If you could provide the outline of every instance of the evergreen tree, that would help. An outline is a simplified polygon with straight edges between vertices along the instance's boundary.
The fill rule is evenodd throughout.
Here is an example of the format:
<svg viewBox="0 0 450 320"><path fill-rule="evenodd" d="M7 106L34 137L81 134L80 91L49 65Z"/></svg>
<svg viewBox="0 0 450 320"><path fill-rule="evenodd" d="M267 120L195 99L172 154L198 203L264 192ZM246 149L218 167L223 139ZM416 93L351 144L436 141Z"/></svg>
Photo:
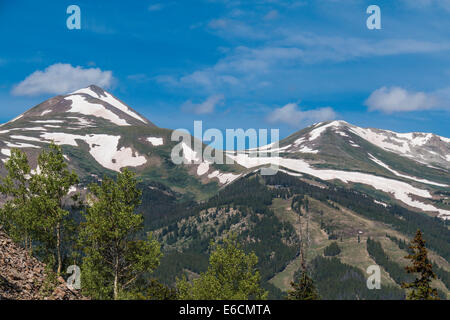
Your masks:
<svg viewBox="0 0 450 320"><path fill-rule="evenodd" d="M300 277L298 282L291 282L291 286L293 287L293 290L288 292L288 300L319 300L320 298L316 288L312 279L307 272L303 271Z"/></svg>
<svg viewBox="0 0 450 320"><path fill-rule="evenodd" d="M212 252L210 256L208 270L190 283L184 277L177 280L178 298L184 300L259 300L267 298L267 292L260 287L260 275L255 267L258 261L257 257L254 253L246 254L238 243L236 235L232 235L223 239L223 245L217 242L212 245Z"/></svg>
<svg viewBox="0 0 450 320"><path fill-rule="evenodd" d="M437 290L431 287L430 283L436 278L436 276L432 269L432 265L427 257L428 253L425 245L425 241L422 236L422 232L418 229L415 238L411 241L410 249L414 252L404 257L411 260L412 265L405 267L407 273L418 273L419 277L415 279L412 283L404 283L402 287L410 290L407 295L407 300L433 300L438 299L437 294Z"/></svg>
<svg viewBox="0 0 450 320"><path fill-rule="evenodd" d="M332 242L331 244L324 249L324 255L327 256L335 256L340 254L341 252L341 250L337 243L338 242Z"/></svg>
<svg viewBox="0 0 450 320"><path fill-rule="evenodd" d="M82 267L82 288L85 293L95 299L111 299L130 298L130 294L134 293L137 285L145 275L151 273L158 266L161 255L159 243L153 239L150 233L145 241L138 238L143 228L143 216L134 212L141 201L141 192L138 188L134 173L126 169L117 175L117 181L107 177L103 179L101 185L94 184L90 186L92 194L88 200L92 205L84 215L85 221L82 225L80 233L81 241L85 254Z"/></svg>

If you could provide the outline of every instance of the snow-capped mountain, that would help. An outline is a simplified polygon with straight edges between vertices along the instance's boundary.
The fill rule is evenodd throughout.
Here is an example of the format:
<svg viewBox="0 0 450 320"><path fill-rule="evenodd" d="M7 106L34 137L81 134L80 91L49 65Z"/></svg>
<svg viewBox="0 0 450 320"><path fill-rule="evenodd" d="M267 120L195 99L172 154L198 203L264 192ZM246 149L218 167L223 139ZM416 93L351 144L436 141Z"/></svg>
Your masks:
<svg viewBox="0 0 450 320"><path fill-rule="evenodd" d="M271 145L260 147L255 154L255 150L248 150L239 154L228 154L239 164L249 169L270 165L278 165L281 170L293 176L305 175L328 181L335 181L349 185L362 185L385 193L401 204L426 212L435 213L444 218L450 217L450 208L447 204L450 187L450 140L433 134L425 133L398 133L384 130L359 128L344 121L334 121L318 123L302 130L280 141L278 147Z"/></svg>
<svg viewBox="0 0 450 320"><path fill-rule="evenodd" d="M117 172L126 167L134 168L139 174L151 180L170 181L172 186L182 187L187 183L183 180L190 180L190 187L201 189L209 182L215 182L219 187L231 182L238 177L240 173L226 172L231 169L239 171L239 168L211 166L207 163L186 165L181 169L171 162L171 151L176 142L171 141L172 130L160 128L108 92L96 86L92 85L69 94L52 98L36 106L12 120L0 126L0 159L4 162L9 158L12 148L22 148L30 156L32 165L36 165L36 158L41 149L52 141L62 146L66 157L72 167L83 177L98 177L110 171ZM186 156L197 158L195 153L188 145L183 145L183 151Z"/></svg>
<svg viewBox="0 0 450 320"><path fill-rule="evenodd" d="M171 141L172 130L160 128L108 92L96 86L91 86L66 95L54 97L36 106L0 127L0 174L4 173L3 163L9 158L12 148L22 148L30 157L32 166L36 166L36 159L41 149L53 141L63 147L64 154L70 165L82 178L85 183L96 179L105 174L117 172L126 167L131 167L147 182L156 181L182 193L187 192L197 199L203 199L212 195L224 186L259 168L274 164L279 166L279 170L302 179L313 179L334 182L376 194L381 191L389 199L413 209L444 217L450 217L450 207L448 203L450 180L450 139L427 133L398 133L386 130L361 128L343 121L321 122L299 131L280 141L277 150L271 145L238 153L226 152L227 156L235 161L235 165L214 164L210 159L203 159L187 144L182 143L182 155L188 160L200 160L195 163L176 165L172 162L171 153L178 141ZM269 155L276 150L278 155Z"/></svg>

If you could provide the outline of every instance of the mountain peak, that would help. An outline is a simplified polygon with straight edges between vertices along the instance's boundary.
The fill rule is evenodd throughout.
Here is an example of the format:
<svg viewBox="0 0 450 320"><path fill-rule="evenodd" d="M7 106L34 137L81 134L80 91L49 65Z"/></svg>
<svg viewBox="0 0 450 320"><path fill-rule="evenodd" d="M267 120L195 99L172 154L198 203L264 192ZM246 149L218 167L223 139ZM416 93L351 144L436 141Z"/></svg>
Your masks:
<svg viewBox="0 0 450 320"><path fill-rule="evenodd" d="M66 122L72 118L77 117L86 122L98 123L100 127L104 121L120 126L141 125L148 125L154 127L155 125L126 104L102 88L96 85L90 85L90 86L77 90L66 95L60 95L49 99L34 107L10 121L6 124L15 124L18 120L22 121L41 122L45 120L49 121L64 120L62 122Z"/></svg>

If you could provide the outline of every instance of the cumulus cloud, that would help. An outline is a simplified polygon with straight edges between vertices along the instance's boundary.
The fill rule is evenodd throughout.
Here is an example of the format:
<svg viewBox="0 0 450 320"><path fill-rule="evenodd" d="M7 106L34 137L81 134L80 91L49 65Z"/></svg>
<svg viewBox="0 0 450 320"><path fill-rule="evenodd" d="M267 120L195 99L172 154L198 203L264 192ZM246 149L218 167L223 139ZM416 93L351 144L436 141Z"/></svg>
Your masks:
<svg viewBox="0 0 450 320"><path fill-rule="evenodd" d="M276 109L269 114L267 118L268 121L274 123L285 123L290 125L295 126L308 122L317 122L331 120L335 119L336 115L335 111L330 107L319 108L315 109L302 111L296 103L289 103L282 107Z"/></svg>
<svg viewBox="0 0 450 320"><path fill-rule="evenodd" d="M422 92L417 92L409 91L400 87L383 87L374 91L365 102L370 111L380 111L386 113L403 112L423 110L426 110L434 108L438 106L438 100L439 100L435 94L429 94Z"/></svg>
<svg viewBox="0 0 450 320"><path fill-rule="evenodd" d="M192 103L192 101L190 100L186 102L182 105L182 109L183 111L192 113L197 114L209 114L214 112L216 106L224 101L224 95L220 94L216 94L218 95L213 95L207 98L207 100L201 103L197 104Z"/></svg>
<svg viewBox="0 0 450 320"><path fill-rule="evenodd" d="M12 94L18 96L33 96L43 94L63 94L94 84L104 88L110 88L114 82L114 78L111 71L103 71L99 68L84 68L79 66L75 67L69 64L56 63L46 68L44 71L38 70L27 77L13 88Z"/></svg>

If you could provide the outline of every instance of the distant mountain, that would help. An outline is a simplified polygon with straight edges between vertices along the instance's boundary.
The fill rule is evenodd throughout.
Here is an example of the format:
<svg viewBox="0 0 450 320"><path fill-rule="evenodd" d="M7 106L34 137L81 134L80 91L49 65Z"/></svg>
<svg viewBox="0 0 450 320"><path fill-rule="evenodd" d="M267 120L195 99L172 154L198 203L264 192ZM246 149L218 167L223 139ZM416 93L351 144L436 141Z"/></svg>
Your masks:
<svg viewBox="0 0 450 320"><path fill-rule="evenodd" d="M338 183L363 185L373 188L373 191L383 191L390 197L411 208L437 214L443 218L449 218L448 193L450 186L450 139L427 133L407 133L403 134L377 129L366 129L355 126L343 121L334 121L318 123L293 134L279 142L278 149L273 144L253 150L247 150L239 154L228 153L237 163L249 169L276 164L283 172L295 176L309 175L319 179L329 181L333 180ZM280 156L268 155L276 151Z"/></svg>
<svg viewBox="0 0 450 320"><path fill-rule="evenodd" d="M171 161L171 150L178 142L171 141L172 130L159 128L143 116L106 91L93 85L87 88L81 89L67 95L54 97L36 106L0 127L0 156L3 162L10 156L11 148L20 148L27 151L35 167L37 155L43 147L52 141L63 146L66 158L73 169L87 182L96 179L104 174L116 172L125 167L134 168L142 178L154 181L161 181L183 193L186 192L197 198L201 198L239 177L242 168L231 166L209 165L208 163L176 166ZM186 143L183 147L184 156L192 158L198 157Z"/></svg>
<svg viewBox="0 0 450 320"><path fill-rule="evenodd" d="M54 97L36 106L0 127L0 176L5 174L4 162L10 157L12 148L20 148L28 154L32 166L35 170L37 156L52 140L62 146L67 163L82 178L78 190L83 191L88 183L98 181L104 174L111 175L128 166L138 173L143 194L140 211L144 216L145 230L152 231L162 244L164 256L155 276L171 286L182 273L192 277L207 268L209 243L231 231L236 233L246 249L257 253L264 286L269 290L271 298L283 298L300 265L298 252L301 226L308 225L308 260L314 268L312 275L320 288L329 288L327 273L342 274L342 279L336 279L336 288L321 290L323 298L374 299L401 298L404 294L400 287L408 242L419 228L424 232L439 279L433 282L445 298L450 295L450 232L448 228L450 217L450 140L430 133L400 133L384 130L358 127L343 121L322 122L303 129L274 144L237 152L214 150L218 154L234 160L236 164L216 164L210 159L202 159L188 144L181 144L182 156L187 160L201 160L190 164L173 164L170 154L179 141L171 141L172 130L160 128L108 92L96 86L91 86L66 95ZM383 290L375 292L366 289L364 276L367 266L380 263L382 270ZM336 241L342 251L332 260L321 261L325 248ZM369 253L366 242L369 237L380 243L382 249ZM278 164L278 172L274 175L263 175L261 169ZM383 265L385 255L391 263Z"/></svg>

